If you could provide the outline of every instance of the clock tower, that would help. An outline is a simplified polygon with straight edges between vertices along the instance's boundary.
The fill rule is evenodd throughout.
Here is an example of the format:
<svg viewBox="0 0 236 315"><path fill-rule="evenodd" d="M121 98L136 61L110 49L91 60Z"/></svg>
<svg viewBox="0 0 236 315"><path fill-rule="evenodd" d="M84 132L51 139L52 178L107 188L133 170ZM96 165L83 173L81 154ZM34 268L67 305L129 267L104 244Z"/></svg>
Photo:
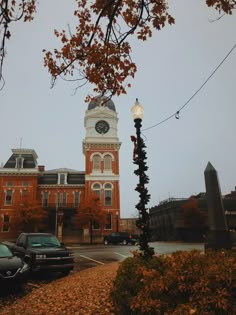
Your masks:
<svg viewBox="0 0 236 315"><path fill-rule="evenodd" d="M85 156L85 191L89 198L89 194L96 193L100 199L103 207L107 214L107 222L104 232L108 234L112 231L119 231L120 205L119 174L119 151L121 144L119 141L117 128L118 122L118 116L113 101L104 97L96 97L90 101L88 108L85 114L84 125L86 130L86 134L83 143L83 152Z"/></svg>

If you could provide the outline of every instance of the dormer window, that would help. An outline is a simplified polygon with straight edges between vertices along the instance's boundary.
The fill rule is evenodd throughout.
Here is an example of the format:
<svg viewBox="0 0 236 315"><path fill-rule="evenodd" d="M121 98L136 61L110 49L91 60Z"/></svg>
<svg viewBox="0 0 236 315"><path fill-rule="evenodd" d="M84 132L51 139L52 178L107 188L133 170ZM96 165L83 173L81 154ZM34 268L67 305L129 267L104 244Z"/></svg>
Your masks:
<svg viewBox="0 0 236 315"><path fill-rule="evenodd" d="M59 174L58 175L58 184L63 185L67 184L67 174L65 173L61 173Z"/></svg>
<svg viewBox="0 0 236 315"><path fill-rule="evenodd" d="M22 156L18 156L16 159L16 168L19 169L23 168L23 164L24 158Z"/></svg>

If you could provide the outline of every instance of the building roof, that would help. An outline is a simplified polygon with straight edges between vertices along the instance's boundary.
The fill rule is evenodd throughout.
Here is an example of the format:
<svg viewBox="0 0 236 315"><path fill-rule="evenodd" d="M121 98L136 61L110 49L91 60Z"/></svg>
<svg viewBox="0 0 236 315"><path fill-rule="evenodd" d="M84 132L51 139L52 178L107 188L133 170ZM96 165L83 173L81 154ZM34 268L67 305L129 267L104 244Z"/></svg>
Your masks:
<svg viewBox="0 0 236 315"><path fill-rule="evenodd" d="M67 184L70 185L84 185L85 181L85 173L84 171L80 171L68 168L59 168L57 169L49 170L42 173L41 174L38 179L38 184L41 185L57 185L58 183L58 178L59 174L67 173Z"/></svg>
<svg viewBox="0 0 236 315"><path fill-rule="evenodd" d="M45 173L38 176L38 184L41 185L57 185L58 183L58 174L56 173ZM67 184L65 185L84 185L85 183L85 176L84 172L78 172L76 173L69 173L67 177Z"/></svg>
<svg viewBox="0 0 236 315"><path fill-rule="evenodd" d="M68 168L56 168L58 169L54 169L45 171L45 173L84 173L84 171L80 171Z"/></svg>
<svg viewBox="0 0 236 315"><path fill-rule="evenodd" d="M23 163L22 168L25 169L31 169L36 168L37 164L37 159L38 157L34 149L25 149L19 148L21 149L12 149L13 154L11 156L8 160L3 167L3 168L14 169L16 168L16 160L18 157L22 157L23 159Z"/></svg>
<svg viewBox="0 0 236 315"><path fill-rule="evenodd" d="M104 96L96 96L98 97L94 97L90 102L88 106L88 110L91 110L96 108L97 107L102 106L108 108L113 111L116 112L116 109L114 104L112 100L111 99Z"/></svg>

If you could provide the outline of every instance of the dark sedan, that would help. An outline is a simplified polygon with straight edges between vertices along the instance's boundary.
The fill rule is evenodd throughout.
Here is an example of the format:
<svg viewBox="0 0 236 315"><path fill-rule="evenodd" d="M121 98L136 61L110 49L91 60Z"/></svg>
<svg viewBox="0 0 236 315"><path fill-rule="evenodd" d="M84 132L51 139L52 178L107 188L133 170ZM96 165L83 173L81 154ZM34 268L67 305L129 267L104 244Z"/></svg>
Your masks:
<svg viewBox="0 0 236 315"><path fill-rule="evenodd" d="M15 256L11 250L5 245L1 243L0 244L0 290L4 289L5 285L7 287L17 287L26 282L29 274L30 269L28 264L19 257Z"/></svg>

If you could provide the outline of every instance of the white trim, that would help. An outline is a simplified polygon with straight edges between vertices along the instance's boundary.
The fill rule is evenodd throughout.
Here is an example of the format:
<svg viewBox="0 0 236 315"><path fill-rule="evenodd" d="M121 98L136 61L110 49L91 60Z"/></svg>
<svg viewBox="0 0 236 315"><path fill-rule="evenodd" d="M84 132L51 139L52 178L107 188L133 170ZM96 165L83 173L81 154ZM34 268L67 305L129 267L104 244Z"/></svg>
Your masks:
<svg viewBox="0 0 236 315"><path fill-rule="evenodd" d="M99 189L94 189L95 184L96 185L99 185L100 189L99 187L100 191L102 188L102 184L98 182L94 182L91 186L91 187L93 190L97 190Z"/></svg>
<svg viewBox="0 0 236 315"><path fill-rule="evenodd" d="M74 188L82 188L80 187L84 188L85 184L70 184L64 185L52 184L54 185L46 184L39 184L41 185L37 185L37 187L42 189L57 188L57 189L62 188L67 189L68 187L68 189L76 187Z"/></svg>
<svg viewBox="0 0 236 315"><path fill-rule="evenodd" d="M115 160L114 155L110 152L107 152L103 153L103 160L106 155L107 157L107 155L111 157L112 161L114 161Z"/></svg>
<svg viewBox="0 0 236 315"><path fill-rule="evenodd" d="M20 148L16 149L12 149L12 151L11 149L12 153L17 154L25 154L32 155L34 157L35 161L38 157L34 149Z"/></svg>
<svg viewBox="0 0 236 315"><path fill-rule="evenodd" d="M90 157L90 161L93 161L94 156L99 155L102 161L103 157L103 156L104 155L99 152L93 152Z"/></svg>
<svg viewBox="0 0 236 315"><path fill-rule="evenodd" d="M32 174L32 173L36 175L39 173L38 169L34 168L28 169L23 168L21 169L11 168L13 169L9 168L0 168L0 173L5 173L5 175L9 175L8 173L16 175L19 175L19 172L21 176L25 174L25 175Z"/></svg>
<svg viewBox="0 0 236 315"><path fill-rule="evenodd" d="M95 175L94 177L94 174L90 175L86 175L85 177L85 181L119 181L120 176L118 175L113 175L101 173L102 174Z"/></svg>
<svg viewBox="0 0 236 315"><path fill-rule="evenodd" d="M105 190L113 190L114 189L114 185L110 182L105 182L102 187L103 187L104 191L105 189L105 185L107 184L111 185L111 188Z"/></svg>

